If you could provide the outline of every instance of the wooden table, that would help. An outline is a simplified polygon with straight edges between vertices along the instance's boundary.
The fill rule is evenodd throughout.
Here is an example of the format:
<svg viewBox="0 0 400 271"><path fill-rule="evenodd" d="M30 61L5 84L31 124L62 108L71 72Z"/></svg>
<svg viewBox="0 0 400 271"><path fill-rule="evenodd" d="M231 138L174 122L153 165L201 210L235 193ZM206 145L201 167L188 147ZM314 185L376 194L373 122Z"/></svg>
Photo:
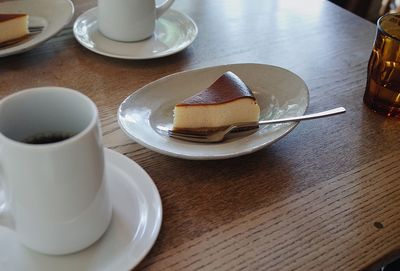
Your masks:
<svg viewBox="0 0 400 271"><path fill-rule="evenodd" d="M48 85L62 86L80 90L94 100L100 111L106 146L131 158L147 171L158 187L163 203L163 226L153 249L136 269L160 270L354 270L377 267L383 259L389 260L400 248L400 121L386 118L367 109L362 102L366 79L366 68L375 33L376 26L324 0L303 1L291 0L248 1L244 0L215 1L211 0L176 0L173 8L188 14L198 25L199 35L193 44L181 53L160 59L136 61L114 59L95 54L84 48L74 39L70 25L51 40L28 52L0 59L0 97L27 88ZM348 113L336 117L299 123L295 130L275 144L250 155L219 161L193 161L174 158L156 153L130 140L119 128L116 117L117 108L124 98L146 84L175 72L216 65L245 62L264 63L283 67L300 75L310 88L310 113L339 106L345 106ZM97 3L93 0L75 0L76 10L74 18Z"/></svg>

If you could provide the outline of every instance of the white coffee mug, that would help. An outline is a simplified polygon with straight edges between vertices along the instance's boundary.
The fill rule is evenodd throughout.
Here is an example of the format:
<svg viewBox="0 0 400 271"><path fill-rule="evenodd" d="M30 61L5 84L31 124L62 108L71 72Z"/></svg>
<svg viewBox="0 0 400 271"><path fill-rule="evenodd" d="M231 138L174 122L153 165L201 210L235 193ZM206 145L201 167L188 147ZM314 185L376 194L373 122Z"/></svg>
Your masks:
<svg viewBox="0 0 400 271"><path fill-rule="evenodd" d="M156 7L155 0L98 0L98 26L101 33L105 36L116 41L131 42L139 41L148 38L153 34L155 27L155 20L158 18L173 4L174 0L167 0L161 5Z"/></svg>
<svg viewBox="0 0 400 271"><path fill-rule="evenodd" d="M107 228L111 219L111 206L104 178L104 159L101 133L97 109L94 103L86 96L77 91L58 87L42 87L20 91L2 99L0 103L0 219L3 226L7 226L14 230L21 243L34 250L46 254L66 254L84 249L100 238Z"/></svg>

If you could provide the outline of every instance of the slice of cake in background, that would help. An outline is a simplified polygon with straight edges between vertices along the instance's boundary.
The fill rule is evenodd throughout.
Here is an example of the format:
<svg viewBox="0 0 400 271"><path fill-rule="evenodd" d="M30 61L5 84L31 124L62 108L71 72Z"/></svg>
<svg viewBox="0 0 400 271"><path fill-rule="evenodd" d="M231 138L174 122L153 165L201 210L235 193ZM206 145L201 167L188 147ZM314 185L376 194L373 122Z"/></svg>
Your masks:
<svg viewBox="0 0 400 271"><path fill-rule="evenodd" d="M8 43L8 42L24 38L26 36L29 34L28 23L28 14L0 14L0 44Z"/></svg>
<svg viewBox="0 0 400 271"><path fill-rule="evenodd" d="M234 123L245 122L253 122L259 120L260 110L259 106L253 93L243 81L236 75L233 72L227 71L220 77L208 88L186 99L180 103L175 105L174 112L173 130L181 130L197 132L204 132L221 129Z"/></svg>

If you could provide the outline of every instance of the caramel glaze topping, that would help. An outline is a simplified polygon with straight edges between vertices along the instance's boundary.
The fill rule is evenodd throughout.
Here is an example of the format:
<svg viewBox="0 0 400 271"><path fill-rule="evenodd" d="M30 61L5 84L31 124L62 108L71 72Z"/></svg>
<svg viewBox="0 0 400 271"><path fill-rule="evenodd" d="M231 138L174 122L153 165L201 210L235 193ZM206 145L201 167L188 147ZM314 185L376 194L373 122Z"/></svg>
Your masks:
<svg viewBox="0 0 400 271"><path fill-rule="evenodd" d="M2 22L10 20L21 17L25 17L27 15L25 14L0 14L0 22Z"/></svg>
<svg viewBox="0 0 400 271"><path fill-rule="evenodd" d="M180 103L175 106L200 105L222 104L233 101L242 98L250 98L255 100L254 95L244 82L236 75L231 71L226 72L213 83L210 87L195 95L186 99L181 103Z"/></svg>

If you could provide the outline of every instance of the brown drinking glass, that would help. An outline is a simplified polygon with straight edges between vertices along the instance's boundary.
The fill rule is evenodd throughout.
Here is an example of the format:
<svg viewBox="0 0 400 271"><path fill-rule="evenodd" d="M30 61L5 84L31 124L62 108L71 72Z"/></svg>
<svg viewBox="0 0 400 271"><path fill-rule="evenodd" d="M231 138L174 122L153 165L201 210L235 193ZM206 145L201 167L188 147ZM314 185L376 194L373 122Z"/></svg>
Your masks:
<svg viewBox="0 0 400 271"><path fill-rule="evenodd" d="M391 13L383 16L378 20L377 27L377 32L373 48L368 65L368 72L367 83L364 98L364 102L368 107L377 112L386 115L400 118L400 13Z"/></svg>

